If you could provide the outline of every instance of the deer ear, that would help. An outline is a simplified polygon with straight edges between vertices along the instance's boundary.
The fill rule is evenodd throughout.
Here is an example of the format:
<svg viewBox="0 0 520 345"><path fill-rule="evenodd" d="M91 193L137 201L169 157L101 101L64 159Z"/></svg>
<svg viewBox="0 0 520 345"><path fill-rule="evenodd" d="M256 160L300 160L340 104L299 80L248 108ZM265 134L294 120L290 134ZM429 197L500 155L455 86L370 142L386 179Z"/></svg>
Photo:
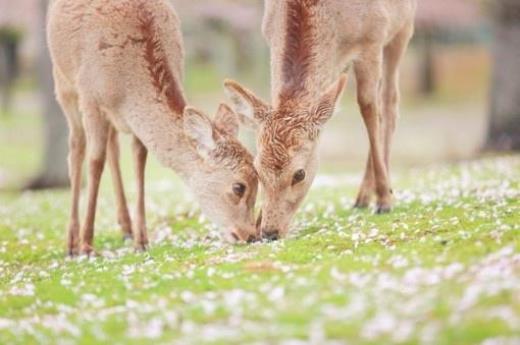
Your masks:
<svg viewBox="0 0 520 345"><path fill-rule="evenodd" d="M258 123L252 118L246 116L242 114L237 114L238 117L241 125L245 127L245 128L255 132L258 130Z"/></svg>
<svg viewBox="0 0 520 345"><path fill-rule="evenodd" d="M233 107L236 113L255 122L257 125L262 123L266 119L270 112L270 106L251 92L251 91L243 87L233 80L226 80L224 83L225 90L232 102Z"/></svg>
<svg viewBox="0 0 520 345"><path fill-rule="evenodd" d="M222 103L219 107L216 115L214 121L215 125L218 129L226 134L236 138L239 133L239 121L238 117L234 111L226 104Z"/></svg>
<svg viewBox="0 0 520 345"><path fill-rule="evenodd" d="M337 82L332 85L321 97L319 102L315 107L312 113L312 119L315 125L321 127L331 118L333 114L337 104L344 90L347 83L347 74L342 74Z"/></svg>
<svg viewBox="0 0 520 345"><path fill-rule="evenodd" d="M209 118L203 113L192 107L186 107L184 111L184 131L188 138L190 138L194 144L198 153L205 159L216 146L213 136L213 126Z"/></svg>

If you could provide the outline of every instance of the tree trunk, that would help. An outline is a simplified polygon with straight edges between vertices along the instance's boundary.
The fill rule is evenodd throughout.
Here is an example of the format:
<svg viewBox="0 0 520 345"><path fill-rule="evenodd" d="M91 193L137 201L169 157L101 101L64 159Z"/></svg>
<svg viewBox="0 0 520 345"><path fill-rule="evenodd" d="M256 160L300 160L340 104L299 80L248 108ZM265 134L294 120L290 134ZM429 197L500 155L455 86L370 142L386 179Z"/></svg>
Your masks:
<svg viewBox="0 0 520 345"><path fill-rule="evenodd" d="M38 62L38 75L42 97L45 137L43 159L42 166L38 175L27 186L28 189L41 189L65 187L69 184L67 163L68 143L68 128L60 107L56 100L54 92L54 86L52 74L52 67L46 42L45 29L45 16L47 8L47 0L40 0L42 17L41 23L42 27L40 41L40 48Z"/></svg>
<svg viewBox="0 0 520 345"><path fill-rule="evenodd" d="M431 95L435 92L436 88L435 77L435 59L434 44L433 29L429 28L424 28L421 32L419 36L421 40L422 50L421 54L422 54L421 60L420 71L420 81L419 90L421 94L427 96Z"/></svg>
<svg viewBox="0 0 520 345"><path fill-rule="evenodd" d="M6 115L11 109L12 95L13 93L14 85L19 73L19 57L20 35L15 28L9 27L0 28L0 103L1 109Z"/></svg>
<svg viewBox="0 0 520 345"><path fill-rule="evenodd" d="M487 145L488 149L501 151L520 150L520 25L520 0L497 0L494 10L495 36L494 59L494 65L491 95L491 106Z"/></svg>
<svg viewBox="0 0 520 345"><path fill-rule="evenodd" d="M9 102L8 85L8 71L9 73L8 66L7 55L0 41L0 112L7 114L7 110L9 106L10 100Z"/></svg>

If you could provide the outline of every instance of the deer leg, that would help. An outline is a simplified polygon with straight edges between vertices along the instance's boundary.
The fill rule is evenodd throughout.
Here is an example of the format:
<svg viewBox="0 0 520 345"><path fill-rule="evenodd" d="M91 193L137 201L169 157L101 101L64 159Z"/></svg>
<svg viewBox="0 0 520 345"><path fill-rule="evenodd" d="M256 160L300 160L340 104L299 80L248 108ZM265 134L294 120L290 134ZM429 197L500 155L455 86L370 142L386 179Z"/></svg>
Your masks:
<svg viewBox="0 0 520 345"><path fill-rule="evenodd" d="M134 235L134 241L136 250L142 251L147 249L148 243L148 239L146 225L145 202L145 169L148 152L146 148L138 138L134 136L133 143L133 152L135 163L135 168L137 183L137 189L138 193L135 220L136 223L134 227L135 232Z"/></svg>
<svg viewBox="0 0 520 345"><path fill-rule="evenodd" d="M368 156L364 176L354 207L357 208L367 208L371 201L375 186L373 165L372 162L372 155L369 149Z"/></svg>
<svg viewBox="0 0 520 345"><path fill-rule="evenodd" d="M391 211L391 196L382 149L382 141L380 127L381 108L380 105L380 84L382 72L382 55L380 50L376 48L376 52L370 55L366 55L360 60L356 61L354 65L357 82L358 101L365 124L367 128L370 145L370 153L375 181L375 190L377 198L376 213L385 213Z"/></svg>
<svg viewBox="0 0 520 345"><path fill-rule="evenodd" d="M57 98L67 119L69 127L69 146L68 165L72 196L69 222L67 234L67 251L69 256L76 256L79 252L79 233L80 229L79 212L79 206L81 189L82 169L85 153L86 144L84 131L81 122L81 117L79 112L77 95L72 92L64 92L60 85L59 78L55 78L56 84Z"/></svg>
<svg viewBox="0 0 520 345"><path fill-rule="evenodd" d="M383 92L383 112L384 126L383 130L384 146L384 156L385 164L389 181L390 181L390 159L392 146L392 142L399 116L399 101L400 97L399 90L399 69L400 63L408 45L413 29L411 26L406 28L393 39L384 49L384 61Z"/></svg>
<svg viewBox="0 0 520 345"><path fill-rule="evenodd" d="M366 208L369 206L373 196L375 192L375 178L374 167L372 159L372 153L370 149L369 149L365 171L362 183L356 199L355 208ZM380 127L381 137L383 137L384 122L384 118L380 116ZM378 83L379 93L380 95L382 91L382 83ZM379 102L379 109L382 109L382 104ZM379 97L379 101L381 102L381 97Z"/></svg>
<svg viewBox="0 0 520 345"><path fill-rule="evenodd" d="M72 197L71 203L70 220L68 228L67 250L69 256L76 256L79 252L79 234L80 230L79 211L79 206L81 189L82 169L85 156L85 147L86 145L84 133L82 128L71 128L69 136L69 155L68 159L69 173L69 177L71 185Z"/></svg>
<svg viewBox="0 0 520 345"><path fill-rule="evenodd" d="M120 151L117 130L111 126L109 132L107 151L108 151L108 160L111 172L117 205L117 214L118 222L122 230L124 240L132 239L132 226L127 204L121 173L119 161L120 159Z"/></svg>
<svg viewBox="0 0 520 345"><path fill-rule="evenodd" d="M88 162L88 203L86 216L83 225L81 251L83 254L90 255L93 250L94 227L97 201L100 182L104 168L106 157L106 151L109 132L109 124L99 109L96 104L88 103L83 106L83 112L84 116L85 128L87 134Z"/></svg>

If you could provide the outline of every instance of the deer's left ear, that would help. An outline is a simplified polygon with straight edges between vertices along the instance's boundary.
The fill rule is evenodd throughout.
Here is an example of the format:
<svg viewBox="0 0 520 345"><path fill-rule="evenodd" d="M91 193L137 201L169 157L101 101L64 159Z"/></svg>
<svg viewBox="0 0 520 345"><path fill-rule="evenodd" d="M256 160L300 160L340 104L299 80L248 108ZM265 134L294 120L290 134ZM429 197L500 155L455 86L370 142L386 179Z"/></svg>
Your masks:
<svg viewBox="0 0 520 345"><path fill-rule="evenodd" d="M242 123L253 129L266 120L270 113L271 107L265 102L258 97L251 91L242 86L238 83L232 80L226 80L224 83L224 88L232 103L232 105L235 111L240 117Z"/></svg>
<svg viewBox="0 0 520 345"><path fill-rule="evenodd" d="M312 120L316 126L322 127L332 116L338 102L341 97L347 83L347 74L342 74L337 82L335 83L321 96L320 100L313 110L312 113Z"/></svg>
<svg viewBox="0 0 520 345"><path fill-rule="evenodd" d="M191 107L186 107L184 111L184 131L188 138L190 138L200 156L204 158L208 157L212 150L216 149L216 143L213 136L213 125L208 117L200 111Z"/></svg>
<svg viewBox="0 0 520 345"><path fill-rule="evenodd" d="M234 138L238 137L239 131L239 120L237 115L230 107L223 103L219 107L215 117L214 121L216 128L228 135L234 137Z"/></svg>

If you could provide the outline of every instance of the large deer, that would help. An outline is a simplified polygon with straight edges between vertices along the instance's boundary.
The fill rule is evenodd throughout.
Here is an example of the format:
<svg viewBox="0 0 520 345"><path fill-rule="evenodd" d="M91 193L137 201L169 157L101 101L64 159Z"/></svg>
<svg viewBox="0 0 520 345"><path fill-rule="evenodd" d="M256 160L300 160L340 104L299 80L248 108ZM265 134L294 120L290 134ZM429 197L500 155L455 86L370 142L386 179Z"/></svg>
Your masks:
<svg viewBox="0 0 520 345"><path fill-rule="evenodd" d="M252 157L238 141L238 116L228 107L222 104L213 122L200 111L187 106L181 85L183 70L183 45L178 17L167 0L55 0L49 5L48 40L53 62L57 97L67 118L70 129L70 151L69 164L72 193L72 204L68 234L68 249L70 256L79 252L89 254L93 251L94 224L99 185L107 155L111 167L116 195L119 221L126 236L132 235L132 228L122 183L119 163L118 132L130 133L133 137L133 151L137 181L138 200L135 216L134 237L136 249L145 249L148 243L145 219L144 173L148 150L154 153L162 164L175 170L192 190L200 203L202 211L212 220L226 229L226 237L232 241L253 239L256 234L253 211L257 190L257 179ZM82 167L86 147L88 163L88 204L80 241L78 210Z"/></svg>
<svg viewBox="0 0 520 345"><path fill-rule="evenodd" d="M399 90L398 85L398 71L400 62L412 35L416 0L266 0L263 33L271 48L271 89L272 107L236 82L226 81L225 86L239 114L254 121L258 129L258 154L255 164L265 194L262 209L261 230L264 238L275 239L286 234L292 218L311 185L316 173L318 162L317 144L323 126L330 118L346 84L346 77L340 73L352 62L356 79L358 103L368 132L370 148L365 174L355 205L359 207L367 207L374 192L377 197L376 213L390 212L392 205L392 194L389 179L389 160L393 133L398 115Z"/></svg>

